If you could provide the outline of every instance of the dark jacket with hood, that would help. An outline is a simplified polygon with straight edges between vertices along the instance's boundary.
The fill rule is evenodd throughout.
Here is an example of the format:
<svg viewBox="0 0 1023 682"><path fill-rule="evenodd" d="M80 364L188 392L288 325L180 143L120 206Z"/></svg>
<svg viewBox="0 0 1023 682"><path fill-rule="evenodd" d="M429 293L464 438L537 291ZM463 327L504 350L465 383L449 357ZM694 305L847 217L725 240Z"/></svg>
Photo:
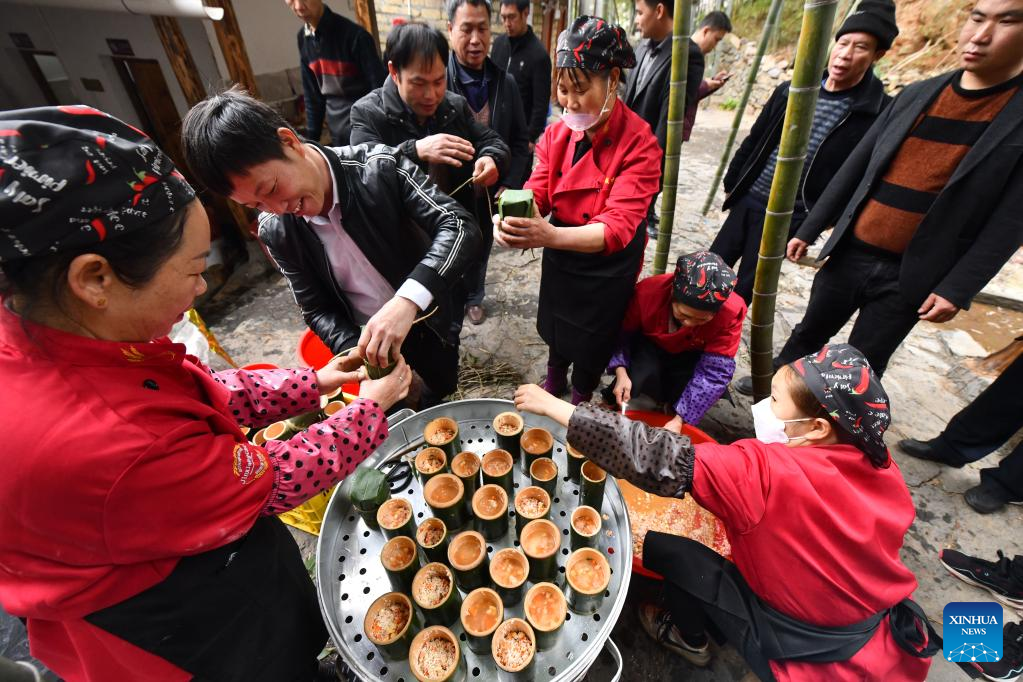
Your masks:
<svg viewBox="0 0 1023 682"><path fill-rule="evenodd" d="M343 227L366 257L396 291L406 279L414 279L432 293L439 312L423 321L445 338L454 312L447 309L448 290L461 276L478 251L481 238L477 224L458 203L438 190L415 164L391 148L361 145L352 147L320 148L329 162L338 189ZM335 354L356 344L361 333L350 304L336 281L323 244L305 219L291 214L279 215L262 213L259 220L259 237L290 284L306 323Z"/></svg>
<svg viewBox="0 0 1023 682"><path fill-rule="evenodd" d="M423 125L419 124L414 113L402 100L393 79L387 77L383 86L372 91L353 106L351 114L352 129L351 138L352 144L382 144L394 147L397 153L411 161L434 180L442 191L450 192L461 185L473 175L473 162L468 162L459 167L436 164L431 165L419 158L415 148L418 140L434 134L447 133L468 140L476 150L475 161L484 156L492 157L502 175L507 174L509 163L509 148L496 131L477 122L464 98L448 90L433 116ZM461 190L455 198L475 215L475 193L468 187Z"/></svg>
<svg viewBox="0 0 1023 682"><path fill-rule="evenodd" d="M892 99L885 93L883 84L870 69L866 73L862 82L855 87L857 91L846 115L827 135L812 158L806 159L807 169L803 174L804 180L797 196L798 201L809 211L852 151L863 138L870 127ZM724 189L728 195L722 209L729 209L748 192L767 164L773 151L780 143L785 112L791 83L787 81L776 88L731 162L724 179Z"/></svg>
<svg viewBox="0 0 1023 682"><path fill-rule="evenodd" d="M531 157L528 146L529 139L521 100L515 80L488 57L484 63L484 70L489 81L488 96L488 103L490 110L490 128L497 132L510 149L510 161L507 171L503 172L497 186L520 188L527 178ZM464 97L463 85L459 80L459 71L453 51L449 56L447 72L448 89Z"/></svg>
<svg viewBox="0 0 1023 682"><path fill-rule="evenodd" d="M968 309L972 300L1023 243L1023 211L1019 208L1023 190L1023 88L1019 89L972 147L933 202L902 255L899 282L904 299L912 306L921 305L930 293L936 293L961 308ZM812 244L830 226L836 227L820 253L820 259L827 258L851 231L862 208L877 189L888 168L921 115L961 72L957 71L912 84L902 91L850 154L799 229L795 237Z"/></svg>

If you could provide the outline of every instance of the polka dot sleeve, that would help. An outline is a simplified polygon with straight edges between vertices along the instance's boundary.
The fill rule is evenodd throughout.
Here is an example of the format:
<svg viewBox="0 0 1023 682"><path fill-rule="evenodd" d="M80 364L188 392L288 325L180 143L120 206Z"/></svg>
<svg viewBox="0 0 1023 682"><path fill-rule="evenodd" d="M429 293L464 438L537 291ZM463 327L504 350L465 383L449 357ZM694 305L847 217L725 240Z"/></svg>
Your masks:
<svg viewBox="0 0 1023 682"><path fill-rule="evenodd" d="M230 393L228 408L239 424L260 428L282 419L318 409L320 396L314 369L243 370L239 369L211 373L214 380L225 386Z"/></svg>
<svg viewBox="0 0 1023 682"><path fill-rule="evenodd" d="M323 421L317 423L286 441L268 441L264 448L270 456L274 477L273 489L263 515L274 515L290 510L343 479L371 454L388 435L386 416L377 403L367 399L360 399Z"/></svg>
<svg viewBox="0 0 1023 682"><path fill-rule="evenodd" d="M568 426L567 439L571 445L613 476L625 479L646 491L664 497L681 497L691 488L695 455L695 451L690 439L661 428L656 428L584 402L574 410Z"/></svg>

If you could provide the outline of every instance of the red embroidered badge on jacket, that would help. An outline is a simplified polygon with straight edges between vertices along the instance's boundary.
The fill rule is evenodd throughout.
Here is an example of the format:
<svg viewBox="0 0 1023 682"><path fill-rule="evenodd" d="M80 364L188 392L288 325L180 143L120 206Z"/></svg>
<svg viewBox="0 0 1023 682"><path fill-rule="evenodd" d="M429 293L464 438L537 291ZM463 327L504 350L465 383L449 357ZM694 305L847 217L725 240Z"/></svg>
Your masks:
<svg viewBox="0 0 1023 682"><path fill-rule="evenodd" d="M246 443L235 445L233 453L233 471L243 486L247 485L260 478L266 471L268 466L266 457L262 449L254 445Z"/></svg>

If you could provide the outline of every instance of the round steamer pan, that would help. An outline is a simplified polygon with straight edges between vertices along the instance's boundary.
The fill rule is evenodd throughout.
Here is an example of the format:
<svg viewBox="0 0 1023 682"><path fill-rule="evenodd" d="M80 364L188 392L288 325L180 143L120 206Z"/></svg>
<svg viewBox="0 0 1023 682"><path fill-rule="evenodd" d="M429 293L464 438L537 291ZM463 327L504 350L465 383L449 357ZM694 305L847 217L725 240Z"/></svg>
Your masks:
<svg viewBox="0 0 1023 682"><path fill-rule="evenodd" d="M351 506L349 479L339 486L328 504L317 546L317 590L324 619L342 658L360 679L387 682L414 679L405 660L389 660L363 636L359 638L367 607L390 587L378 556L386 538L379 532L368 528ZM607 558L613 571L607 594L595 616L570 615L553 647L537 654L534 676L536 682L580 682L606 645L618 661L609 637L624 605L632 573L631 534L625 502L614 479L608 479L602 509L603 527L597 549ZM388 437L365 463L379 469L392 458L415 453L424 446L423 429L428 422L443 415L459 422L459 451L470 451L480 456L498 447L492 421L499 413L515 410L510 400L478 399L446 403L408 417L392 426ZM551 431L555 441L552 454L561 475L556 496L552 499L551 520L562 533L562 549L557 556L557 584L565 589L564 566L568 556L571 511L578 505L578 485L567 480L565 429L547 418L524 414L525 428L542 427ZM490 655L478 655L463 645L468 681L497 679L497 667ZM392 492L392 496L411 501L415 525L432 515L424 500L419 480L413 479L405 489ZM488 543L488 556L505 547L515 547L514 522L503 536ZM513 468L515 492L531 484L528 475L517 466ZM505 609L504 618L524 617L522 601ZM464 634L459 621L451 627L457 637Z"/></svg>

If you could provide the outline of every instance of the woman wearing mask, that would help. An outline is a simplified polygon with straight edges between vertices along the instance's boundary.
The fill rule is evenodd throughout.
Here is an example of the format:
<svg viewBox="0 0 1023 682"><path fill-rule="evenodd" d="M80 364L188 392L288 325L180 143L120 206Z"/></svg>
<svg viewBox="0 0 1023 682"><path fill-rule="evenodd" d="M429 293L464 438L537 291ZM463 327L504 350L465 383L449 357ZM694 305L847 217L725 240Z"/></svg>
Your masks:
<svg viewBox="0 0 1023 682"><path fill-rule="evenodd" d="M537 165L524 188L533 190L536 212L533 218L495 218L495 242L511 248L544 248L536 328L550 349L544 388L554 395L561 395L568 389L568 369L572 366L572 404L590 399L614 350L622 321L641 268L646 236L641 226L652 197L659 191L661 152L648 124L619 101L616 90L623 77L623 69L635 66L635 58L623 29L600 18L582 16L558 39L556 80L558 100L565 112L559 122L548 127L536 147Z"/></svg>
<svg viewBox="0 0 1023 682"><path fill-rule="evenodd" d="M665 576L665 609L645 604L639 614L644 629L659 643L698 666L710 661L708 631L722 635L738 649L760 680L923 680L941 643L910 596L918 582L898 556L915 508L897 465L890 458L882 437L890 422L888 397L861 353L847 344L828 346L777 371L770 397L752 407L757 440L741 440L729 445L691 444L688 438L645 425L588 404L573 407L530 385L516 391L516 408L550 417L568 427L567 441L608 472L657 495L680 497L687 492L724 522L732 549L734 565L693 540L651 532L644 541L644 566Z"/></svg>
<svg viewBox="0 0 1023 682"><path fill-rule="evenodd" d="M290 439L257 446L247 442L238 425L258 426L319 408L320 395L359 378L357 358L336 359L323 368L212 372L165 336L206 288L203 275L210 242L209 222L194 192L152 140L125 124L90 107L72 106L0 112L0 264L4 279L0 312L0 410L5 417L4 475L0 479L0 601L7 612L26 620L32 653L63 679L174 682L189 680L308 682L317 674L317 656L327 639L314 588L293 538L275 516L330 488L363 461L388 434L384 411L407 393L411 373L402 359L388 378L362 383L359 400Z"/></svg>

